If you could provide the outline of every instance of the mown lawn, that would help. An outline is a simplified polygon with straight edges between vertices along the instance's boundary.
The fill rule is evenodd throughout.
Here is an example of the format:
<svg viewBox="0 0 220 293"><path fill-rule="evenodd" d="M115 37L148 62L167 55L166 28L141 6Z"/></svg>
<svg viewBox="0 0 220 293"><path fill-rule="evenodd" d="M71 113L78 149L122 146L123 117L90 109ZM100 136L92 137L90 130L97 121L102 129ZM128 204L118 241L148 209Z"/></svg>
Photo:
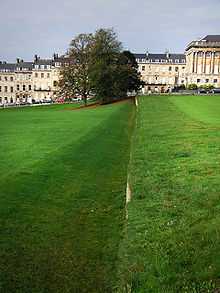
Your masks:
<svg viewBox="0 0 220 293"><path fill-rule="evenodd" d="M220 286L220 96L173 97L162 96L140 97L137 118L137 123L133 139L132 158L130 169L132 193L132 199L128 206L128 220L127 235L123 245L124 269L124 287L131 288L131 292L219 292Z"/></svg>
<svg viewBox="0 0 220 293"><path fill-rule="evenodd" d="M15 292L24 293L29 292L112 292L117 284L117 274L118 248L124 226L125 214L124 210L127 175L127 165L129 157L129 146L134 114L134 106L130 101L122 103L83 110L71 111L72 105L60 105L47 107L1 110L0 117L0 292L9 293Z"/></svg>

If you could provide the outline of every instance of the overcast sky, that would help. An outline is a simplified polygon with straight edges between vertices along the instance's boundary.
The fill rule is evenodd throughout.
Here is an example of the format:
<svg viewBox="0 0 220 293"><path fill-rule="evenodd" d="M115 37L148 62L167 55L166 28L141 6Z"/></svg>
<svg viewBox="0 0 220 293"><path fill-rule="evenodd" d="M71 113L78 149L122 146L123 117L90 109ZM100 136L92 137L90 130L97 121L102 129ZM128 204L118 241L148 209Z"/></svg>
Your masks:
<svg viewBox="0 0 220 293"><path fill-rule="evenodd" d="M70 40L79 33L86 32L94 32L97 28L104 27L114 27L125 48L137 53L144 53L147 49L151 52L164 52L167 48L172 52L180 53L184 51L186 44L192 40L202 37L208 34L220 34L220 0L148 0L46 0L0 0L0 9L1 13L0 22L0 60L13 61L18 57L28 60L33 59L33 54L38 54L43 58L50 57L55 52L62 54L68 47Z"/></svg>

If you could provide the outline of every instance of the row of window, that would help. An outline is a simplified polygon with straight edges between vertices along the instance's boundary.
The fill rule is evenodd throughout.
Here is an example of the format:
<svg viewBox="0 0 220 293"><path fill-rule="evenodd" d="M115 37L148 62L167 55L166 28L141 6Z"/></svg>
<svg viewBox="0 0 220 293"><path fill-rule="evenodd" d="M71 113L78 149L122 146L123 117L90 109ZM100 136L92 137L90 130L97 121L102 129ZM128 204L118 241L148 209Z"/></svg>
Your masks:
<svg viewBox="0 0 220 293"><path fill-rule="evenodd" d="M176 73L177 72L179 71L179 67L175 67L175 69ZM145 71L146 68L143 64L142 69L142 71ZM174 67L170 66L169 67L169 71L173 71L172 70ZM183 71L185 68L186 67L182 67Z"/></svg>
<svg viewBox="0 0 220 293"><path fill-rule="evenodd" d="M13 103L14 102L12 97L11 99L10 97L10 99L6 97L2 98L1 96L0 99L0 104L2 104L5 100L5 102L9 102Z"/></svg>
<svg viewBox="0 0 220 293"><path fill-rule="evenodd" d="M38 77L45 78L43 77L48 78L50 78L50 73L45 74L47 73L44 74L44 73L37 74L39 73L35 73L35 77L38 78Z"/></svg>
<svg viewBox="0 0 220 293"><path fill-rule="evenodd" d="M140 59L138 58L136 59L137 63L147 63L145 62L150 63L186 63L186 60L184 59L178 59L172 60L174 59L167 59L169 60L165 59Z"/></svg>
<svg viewBox="0 0 220 293"><path fill-rule="evenodd" d="M51 67L51 65L35 65L35 67L34 65L35 69L50 69Z"/></svg>
<svg viewBox="0 0 220 293"><path fill-rule="evenodd" d="M216 83L218 82L218 79L213 79L213 81L209 79L205 79L205 83L213 83L211 82ZM197 83L203 83L203 80L199 79L197 79Z"/></svg>
<svg viewBox="0 0 220 293"><path fill-rule="evenodd" d="M14 79L13 76L7 77L9 76L4 76L4 79L1 75L0 77L0 81L4 81L2 80L7 81L11 81L12 83Z"/></svg>
<svg viewBox="0 0 220 293"><path fill-rule="evenodd" d="M0 81L9 81L13 82L14 80L13 76L3 76L5 77L1 76L0 77ZM35 77L38 78L38 77L45 78L43 77L47 78L50 78L50 73L45 74L43 73L37 74L39 73L35 73ZM26 79L30 79L31 78L31 74L30 76L26 76ZM21 79L22 79L21 75L20 78Z"/></svg>
<svg viewBox="0 0 220 293"><path fill-rule="evenodd" d="M196 54L200 57L203 57L205 53L206 57L211 57L212 53L213 53L215 57L219 57L220 56L220 52L208 52L210 51L206 52L201 51L197 52L194 53L198 53Z"/></svg>
<svg viewBox="0 0 220 293"><path fill-rule="evenodd" d="M14 92L14 88L13 87L3 86L5 87L0 86L0 91L1 93L4 89L4 92L9 92L13 93ZM20 85L17 85L17 91L21 91L19 90L22 89L24 91L29 90L30 92L32 88L31 85L25 86L27 85L22 85L24 86L20 87Z"/></svg>

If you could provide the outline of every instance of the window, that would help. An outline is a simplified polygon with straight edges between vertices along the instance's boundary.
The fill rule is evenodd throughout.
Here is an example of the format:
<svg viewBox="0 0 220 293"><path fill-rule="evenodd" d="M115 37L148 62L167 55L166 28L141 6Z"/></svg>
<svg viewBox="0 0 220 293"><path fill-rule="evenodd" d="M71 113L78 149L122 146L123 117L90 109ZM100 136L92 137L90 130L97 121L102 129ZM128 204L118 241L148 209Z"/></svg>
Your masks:
<svg viewBox="0 0 220 293"><path fill-rule="evenodd" d="M183 71L185 68L186 67L182 67Z"/></svg>
<svg viewBox="0 0 220 293"><path fill-rule="evenodd" d="M175 63L179 63L179 59L177 59L176 58Z"/></svg>
<svg viewBox="0 0 220 293"><path fill-rule="evenodd" d="M172 71L172 66L169 66L169 71Z"/></svg>
<svg viewBox="0 0 220 293"><path fill-rule="evenodd" d="M0 82L2 79L0 75L0 77Z"/></svg>
<svg viewBox="0 0 220 293"><path fill-rule="evenodd" d="M50 78L50 73L47 73L47 78Z"/></svg>
<svg viewBox="0 0 220 293"><path fill-rule="evenodd" d="M18 84L17 86L17 90L19 91L20 90L20 86Z"/></svg>
<svg viewBox="0 0 220 293"><path fill-rule="evenodd" d="M205 82L208 83L209 81L209 79L206 79Z"/></svg>
<svg viewBox="0 0 220 293"><path fill-rule="evenodd" d="M179 68L177 67L175 67L175 71L178 72Z"/></svg>
<svg viewBox="0 0 220 293"><path fill-rule="evenodd" d="M145 71L145 66L142 66L142 71Z"/></svg>
<svg viewBox="0 0 220 293"><path fill-rule="evenodd" d="M27 90L26 89L25 85L23 85L23 91Z"/></svg>
<svg viewBox="0 0 220 293"><path fill-rule="evenodd" d="M31 85L29 85L29 91L31 91Z"/></svg>
<svg viewBox="0 0 220 293"><path fill-rule="evenodd" d="M10 88L11 93L13 93L13 87Z"/></svg>
<svg viewBox="0 0 220 293"><path fill-rule="evenodd" d="M2 91L2 87L0 85L0 93Z"/></svg>
<svg viewBox="0 0 220 293"><path fill-rule="evenodd" d="M197 79L197 83L200 83L201 80L199 79Z"/></svg>
<svg viewBox="0 0 220 293"><path fill-rule="evenodd" d="M35 73L35 77L37 78L38 77L38 73Z"/></svg>
<svg viewBox="0 0 220 293"><path fill-rule="evenodd" d="M216 83L219 81L216 79L214 79L213 82Z"/></svg>
<svg viewBox="0 0 220 293"><path fill-rule="evenodd" d="M5 86L4 89L5 92L9 91L8 90L7 86Z"/></svg>
<svg viewBox="0 0 220 293"><path fill-rule="evenodd" d="M6 75L5 77L5 81L9 80L8 79Z"/></svg>
<svg viewBox="0 0 220 293"><path fill-rule="evenodd" d="M44 78L44 73L41 73L41 78Z"/></svg>
<svg viewBox="0 0 220 293"><path fill-rule="evenodd" d="M13 81L13 77L11 75L10 80L11 81Z"/></svg>

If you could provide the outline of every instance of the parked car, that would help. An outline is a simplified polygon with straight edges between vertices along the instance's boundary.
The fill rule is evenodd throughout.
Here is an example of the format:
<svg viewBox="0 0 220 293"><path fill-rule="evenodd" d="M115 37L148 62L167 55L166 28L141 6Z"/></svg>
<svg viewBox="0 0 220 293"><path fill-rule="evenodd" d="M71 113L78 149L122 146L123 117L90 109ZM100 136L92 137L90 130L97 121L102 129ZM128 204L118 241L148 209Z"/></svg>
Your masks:
<svg viewBox="0 0 220 293"><path fill-rule="evenodd" d="M201 94L207 94L209 92L205 89L202 89L202 88L198 90L198 93Z"/></svg>
<svg viewBox="0 0 220 293"><path fill-rule="evenodd" d="M216 94L220 94L220 88L216 88L212 90L211 93Z"/></svg>

